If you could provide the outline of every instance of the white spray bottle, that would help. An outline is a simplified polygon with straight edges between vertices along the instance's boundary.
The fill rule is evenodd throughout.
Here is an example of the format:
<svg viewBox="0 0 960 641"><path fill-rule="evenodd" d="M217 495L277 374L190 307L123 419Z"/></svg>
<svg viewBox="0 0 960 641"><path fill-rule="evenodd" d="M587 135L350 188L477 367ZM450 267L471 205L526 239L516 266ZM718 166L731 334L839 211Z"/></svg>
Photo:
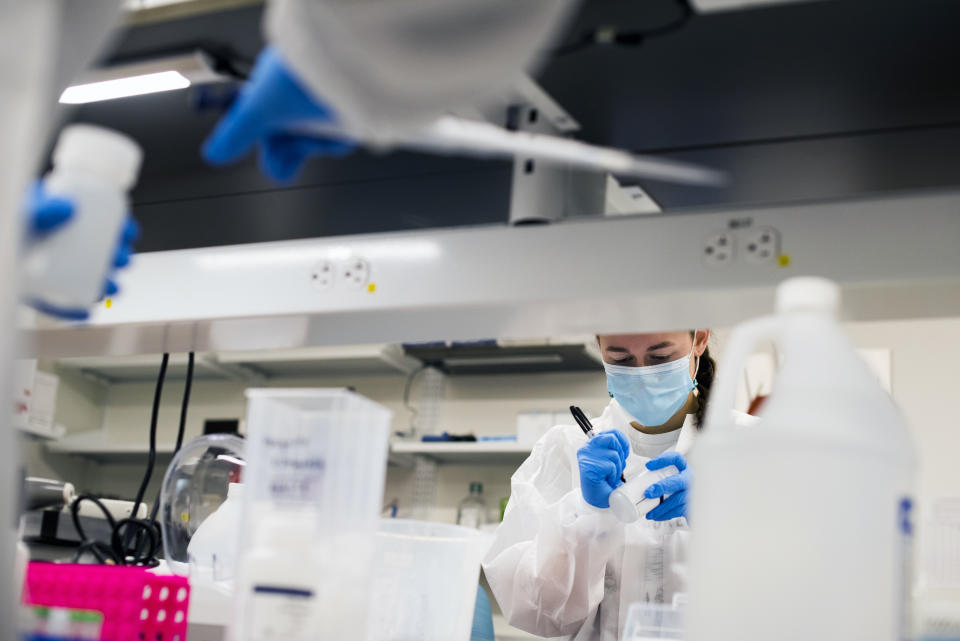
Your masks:
<svg viewBox="0 0 960 641"><path fill-rule="evenodd" d="M692 641L900 641L909 632L911 501L915 456L912 438L891 398L882 388L838 327L839 288L832 282L815 278L797 278L784 282L777 291L777 314L742 324L732 333L710 403L704 433L691 456L691 468L695 471L691 499L690 597L687 640ZM782 368L757 423L747 427L735 427L730 418L737 380L748 357L759 341L773 340L783 356Z"/></svg>

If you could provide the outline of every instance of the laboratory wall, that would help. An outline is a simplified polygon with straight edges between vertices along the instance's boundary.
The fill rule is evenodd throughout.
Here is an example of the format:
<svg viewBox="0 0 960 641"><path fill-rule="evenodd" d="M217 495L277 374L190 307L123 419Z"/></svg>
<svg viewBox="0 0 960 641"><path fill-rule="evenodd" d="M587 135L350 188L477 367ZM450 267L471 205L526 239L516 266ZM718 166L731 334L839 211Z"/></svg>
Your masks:
<svg viewBox="0 0 960 641"><path fill-rule="evenodd" d="M893 394L916 435L921 466L918 481L920 505L925 509L940 497L960 497L960 468L955 461L960 449L960 423L953 402L960 365L960 319L858 323L845 325L854 343L861 348L889 348ZM601 411L607 399L602 372L588 373L464 376L447 377L441 427L453 433L514 434L517 413L534 410L555 411L576 403L593 415ZM153 382L117 383L105 386L45 364L62 377L56 419L72 432L101 428L114 442L146 445L153 389ZM67 478L83 488L120 496L132 496L143 473L140 460L102 461L47 454L39 443L30 443L26 458L30 471ZM488 504L494 513L499 499L509 493L509 479L516 462L493 458L486 464L447 464L438 466L436 492L430 518L454 522L457 502L467 493L470 481L482 481ZM269 380L268 386L350 386L394 411L394 430L407 430L412 413L403 406L404 375ZM245 411L242 381L196 379L187 427L188 438L200 433L205 418L243 418ZM161 407L158 442L173 443L177 425L183 380L168 380ZM392 465L388 469L385 500L397 499L402 514L409 514L415 481L413 467ZM713 348L722 362L724 332L718 332ZM148 496L154 496L163 472L162 465L154 476Z"/></svg>
<svg viewBox="0 0 960 641"><path fill-rule="evenodd" d="M472 433L477 435L514 434L517 413L534 410L562 410L574 402L590 413L601 412L607 399L602 372L525 375L447 377L446 394L440 420L441 429L457 434ZM452 464L438 466L435 502L429 518L455 522L457 502L467 494L470 481L481 481L491 512L495 512L499 499L508 495L509 479L516 464L491 459L489 464ZM151 407L155 386L153 382L116 383L98 391L103 397L102 428L111 443L146 447ZM265 384L272 387L353 387L358 392L383 404L394 412L394 431L408 430L413 413L404 406L402 397L407 378L400 374L389 376L366 376L327 378L272 379ZM241 418L245 417L244 382L200 379L194 381L186 431L188 439L201 433L204 419ZM143 463L125 457L121 460L91 459L76 469L82 477L71 479L80 487L119 497L132 497L143 475ZM169 444L175 441L184 381L170 378L164 388L158 424L158 444ZM409 515L415 473L411 466L391 465L388 469L385 500L397 498L401 513ZM71 433L97 427L86 424L79 430L73 428L76 411L58 405L57 422L67 426ZM151 498L157 493L167 459L161 458L147 494ZM31 467L46 469L61 456L37 453ZM416 403L417 389L414 385L411 396L412 403ZM62 381L62 387L70 388L71 380Z"/></svg>

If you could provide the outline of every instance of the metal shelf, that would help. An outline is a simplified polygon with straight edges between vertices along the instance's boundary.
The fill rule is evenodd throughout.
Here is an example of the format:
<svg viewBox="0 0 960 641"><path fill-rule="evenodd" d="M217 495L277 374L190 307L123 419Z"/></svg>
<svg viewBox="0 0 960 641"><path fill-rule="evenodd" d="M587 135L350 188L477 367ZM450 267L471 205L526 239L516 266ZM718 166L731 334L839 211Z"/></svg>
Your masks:
<svg viewBox="0 0 960 641"><path fill-rule="evenodd" d="M484 441L476 442L449 442L433 443L394 441L390 447L390 462L399 465L412 464L414 456L426 456L442 464L511 464L518 465L530 455L531 445L509 442Z"/></svg>
<svg viewBox="0 0 960 641"><path fill-rule="evenodd" d="M518 465L531 453L531 446L512 442L455 442L433 443L395 441L390 444L389 463L401 466L412 466L415 456L425 456L442 464L505 464ZM59 454L76 455L101 461L120 462L143 459L147 453L146 443L118 443L102 431L96 430L73 434L46 444L48 451ZM157 447L158 458L171 457L173 453L173 443L159 443Z"/></svg>
<svg viewBox="0 0 960 641"><path fill-rule="evenodd" d="M46 444L47 450L53 453L75 455L102 461L117 462L140 461L147 455L148 449L145 443L119 443L112 439L103 431L97 430L72 434L58 440L51 441ZM158 458L163 459L173 457L174 443L158 443L157 448Z"/></svg>
<svg viewBox="0 0 960 641"><path fill-rule="evenodd" d="M319 347L273 350L241 351L221 353L202 353L197 355L194 376L198 379L238 380L252 384L259 384L270 378L319 377L334 375L385 375L408 374L420 367L420 361L404 355L399 345L383 344L364 345ZM156 379L161 359L161 354L65 358L56 361L60 368L79 372L107 383L152 381ZM186 354L171 354L167 375L168 380L185 378L187 358Z"/></svg>

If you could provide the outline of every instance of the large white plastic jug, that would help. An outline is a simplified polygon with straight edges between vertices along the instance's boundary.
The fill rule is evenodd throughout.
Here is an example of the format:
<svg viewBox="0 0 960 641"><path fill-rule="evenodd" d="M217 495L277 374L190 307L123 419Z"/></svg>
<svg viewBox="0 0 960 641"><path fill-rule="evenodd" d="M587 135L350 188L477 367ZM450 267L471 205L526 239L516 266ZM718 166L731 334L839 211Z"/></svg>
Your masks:
<svg viewBox="0 0 960 641"><path fill-rule="evenodd" d="M880 386L837 325L838 288L828 280L799 277L782 283L777 292L777 314L744 323L732 333L708 411L705 431L690 458L695 477L691 498L690 600L687 638L691 641L892 641L905 638L909 621L910 509L915 457L911 436L888 394ZM783 356L782 368L757 424L736 428L729 419L737 380L750 353L763 340L773 340Z"/></svg>

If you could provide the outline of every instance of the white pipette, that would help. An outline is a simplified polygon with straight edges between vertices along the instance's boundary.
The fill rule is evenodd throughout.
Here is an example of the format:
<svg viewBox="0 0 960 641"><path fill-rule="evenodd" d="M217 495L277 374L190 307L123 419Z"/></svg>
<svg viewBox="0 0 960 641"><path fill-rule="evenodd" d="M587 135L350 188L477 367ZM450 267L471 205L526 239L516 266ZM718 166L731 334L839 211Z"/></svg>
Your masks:
<svg viewBox="0 0 960 641"><path fill-rule="evenodd" d="M572 139L521 131L511 131L490 123L445 115L423 128L391 140L391 146L445 154L459 154L478 157L523 157L536 159L545 162L612 173L617 175L649 178L668 182L719 187L727 182L723 172L698 165L633 154L623 150L593 145ZM330 138L355 138L331 123L310 121L296 124L291 130L298 134Z"/></svg>

